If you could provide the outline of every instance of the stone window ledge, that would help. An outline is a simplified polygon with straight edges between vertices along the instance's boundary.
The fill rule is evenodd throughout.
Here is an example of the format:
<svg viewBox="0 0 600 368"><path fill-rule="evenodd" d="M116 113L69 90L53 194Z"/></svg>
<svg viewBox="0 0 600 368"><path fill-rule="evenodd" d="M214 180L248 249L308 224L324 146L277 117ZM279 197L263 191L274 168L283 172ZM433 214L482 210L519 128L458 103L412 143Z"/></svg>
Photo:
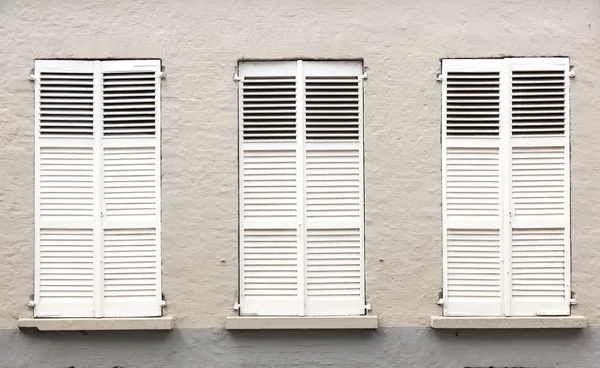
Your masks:
<svg viewBox="0 0 600 368"><path fill-rule="evenodd" d="M147 318L21 318L17 322L18 329L36 329L40 331L81 331L124 330L171 330L173 327L173 317L151 317Z"/></svg>
<svg viewBox="0 0 600 368"><path fill-rule="evenodd" d="M431 327L435 329L577 329L584 328L588 326L587 318L583 316L531 317L453 317L431 316Z"/></svg>
<svg viewBox="0 0 600 368"><path fill-rule="evenodd" d="M247 316L230 316L226 318L225 328L228 330L259 330L296 329L377 329L378 325L377 316L341 316L289 317L277 316L269 317Z"/></svg>

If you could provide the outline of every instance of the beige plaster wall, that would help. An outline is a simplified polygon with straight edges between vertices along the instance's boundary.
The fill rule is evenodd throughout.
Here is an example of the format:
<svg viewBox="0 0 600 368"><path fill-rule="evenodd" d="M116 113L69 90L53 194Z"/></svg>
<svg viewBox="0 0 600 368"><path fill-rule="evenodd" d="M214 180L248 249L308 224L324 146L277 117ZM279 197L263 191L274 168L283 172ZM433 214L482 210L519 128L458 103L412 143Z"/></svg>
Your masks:
<svg viewBox="0 0 600 368"><path fill-rule="evenodd" d="M232 79L239 58L363 58L369 74L365 89L365 155L366 173L367 295L383 327L425 325L430 315L442 313L435 303L441 286L440 85L436 79L442 57L569 56L577 76L572 82L572 211L573 287L579 303L573 313L587 315L592 325L600 325L600 272L597 264L600 259L600 159L599 131L600 117L600 3L596 0L496 1L442 0L329 0L243 0L130 0L126 1L58 0L0 0L0 255L0 328L14 328L17 317L32 315L26 306L33 289L33 84L27 80L35 58L161 58L168 74L163 85L163 288L168 305L167 312L177 317L177 327L221 327L237 299L237 85Z"/></svg>

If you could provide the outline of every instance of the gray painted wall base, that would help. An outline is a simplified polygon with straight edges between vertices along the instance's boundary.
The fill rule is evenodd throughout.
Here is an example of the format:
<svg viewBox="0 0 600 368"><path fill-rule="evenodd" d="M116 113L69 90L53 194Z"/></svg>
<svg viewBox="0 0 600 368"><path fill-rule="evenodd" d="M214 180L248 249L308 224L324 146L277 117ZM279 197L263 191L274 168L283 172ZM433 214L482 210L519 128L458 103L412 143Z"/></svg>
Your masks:
<svg viewBox="0 0 600 368"><path fill-rule="evenodd" d="M116 366L127 368L177 368L200 367L204 368L297 367L315 368L320 367L375 367L422 368L504 367L567 368L600 367L600 328L589 328L581 330L541 330L457 331L449 330L439 331L426 328L382 328L376 331L245 331L231 332L215 329L178 329L166 331L92 332L21 332L17 330L0 330L0 367L21 368L112 368Z"/></svg>

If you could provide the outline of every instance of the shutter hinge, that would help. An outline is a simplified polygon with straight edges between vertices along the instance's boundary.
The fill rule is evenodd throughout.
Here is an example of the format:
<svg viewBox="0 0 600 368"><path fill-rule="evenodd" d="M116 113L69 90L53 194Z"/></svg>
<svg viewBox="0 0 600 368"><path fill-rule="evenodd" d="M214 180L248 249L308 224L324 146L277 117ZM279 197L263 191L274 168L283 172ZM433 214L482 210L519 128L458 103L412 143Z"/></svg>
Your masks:
<svg viewBox="0 0 600 368"><path fill-rule="evenodd" d="M161 79L165 79L166 77L166 73L164 71L160 71L159 73L158 71L158 75Z"/></svg>
<svg viewBox="0 0 600 368"><path fill-rule="evenodd" d="M35 301L31 300L27 303L27 306L30 308L34 308L36 304Z"/></svg>
<svg viewBox="0 0 600 368"><path fill-rule="evenodd" d="M568 74L569 78L574 78L575 76L575 72L574 70L570 70Z"/></svg>
<svg viewBox="0 0 600 368"><path fill-rule="evenodd" d="M577 302L575 298L571 298L569 301L570 305L576 305L577 303Z"/></svg>
<svg viewBox="0 0 600 368"><path fill-rule="evenodd" d="M235 303L233 309L237 311L240 310L241 305L239 304L241 303Z"/></svg>
<svg viewBox="0 0 600 368"><path fill-rule="evenodd" d="M444 305L444 300L445 299L441 298L435 303L438 305Z"/></svg>
<svg viewBox="0 0 600 368"><path fill-rule="evenodd" d="M443 82L444 79L442 74L440 73L441 74L437 74L437 76L436 80L439 82Z"/></svg>
<svg viewBox="0 0 600 368"><path fill-rule="evenodd" d="M233 78L234 81L240 81L243 79L237 74L235 74Z"/></svg>
<svg viewBox="0 0 600 368"><path fill-rule="evenodd" d="M364 80L368 79L368 75L367 72L364 72L360 78L360 79Z"/></svg>
<svg viewBox="0 0 600 368"><path fill-rule="evenodd" d="M36 80L35 73L35 68L32 68L30 71L30 73L28 77L28 78L30 81L34 81Z"/></svg>
<svg viewBox="0 0 600 368"><path fill-rule="evenodd" d="M161 308L167 307L165 306L167 305L165 300L161 300L160 303L159 302Z"/></svg>
<svg viewBox="0 0 600 368"><path fill-rule="evenodd" d="M371 303L367 303L364 307L365 307L366 311L371 311L372 309L371 305L369 304Z"/></svg>

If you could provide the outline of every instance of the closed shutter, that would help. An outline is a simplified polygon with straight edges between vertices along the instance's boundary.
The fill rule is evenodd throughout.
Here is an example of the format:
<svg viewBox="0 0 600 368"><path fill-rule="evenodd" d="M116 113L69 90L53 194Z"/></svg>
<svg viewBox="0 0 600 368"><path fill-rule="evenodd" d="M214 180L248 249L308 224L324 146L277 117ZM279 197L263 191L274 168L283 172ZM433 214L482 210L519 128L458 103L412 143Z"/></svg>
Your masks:
<svg viewBox="0 0 600 368"><path fill-rule="evenodd" d="M303 157L305 162L304 185L306 236L305 253L306 287L306 315L357 315L365 313L363 253L363 179L362 108L362 64L358 62L333 62L303 61L303 70L305 143Z"/></svg>
<svg viewBox="0 0 600 368"><path fill-rule="evenodd" d="M239 104L240 108L240 298L242 315L340 315L363 314L365 310L363 253L362 88L362 65L358 62L320 62L286 61L282 62L250 62L240 64Z"/></svg>
<svg viewBox="0 0 600 368"><path fill-rule="evenodd" d="M569 76L569 63L567 58L551 58L547 59L511 59L511 130L510 143L511 169L511 213L510 272L511 316L556 315L568 315L570 296L569 155Z"/></svg>
<svg viewBox="0 0 600 368"><path fill-rule="evenodd" d="M297 119L298 109L298 90L296 61L282 62L242 63L240 67L239 103L240 107L239 149L240 210L240 285L241 313L247 315L299 315L302 311L302 271L299 261L302 253L300 219L302 215L299 174L302 170Z"/></svg>
<svg viewBox="0 0 600 368"><path fill-rule="evenodd" d="M444 314L450 316L479 316L496 315L511 316L568 315L570 298L569 129L568 119L569 65L567 58L517 58L488 60L443 60L443 91L444 111L443 122Z"/></svg>
<svg viewBox="0 0 600 368"><path fill-rule="evenodd" d="M470 60L443 60L443 109L442 150L443 202L444 314L450 316L465 316L469 315L494 316L502 314L501 243L504 239L502 217L502 186L501 177L502 157L500 153L501 103L501 80L503 73L501 61L497 60L474 61Z"/></svg>
<svg viewBox="0 0 600 368"><path fill-rule="evenodd" d="M35 187L36 214L35 229L35 317L128 317L160 315L160 176L159 79L160 61L134 61L122 62L37 60L35 67L36 134Z"/></svg>
<svg viewBox="0 0 600 368"><path fill-rule="evenodd" d="M160 62L156 60L133 60L129 61L102 61L102 223L103 239L102 256L104 316L109 317L161 316L160 194Z"/></svg>
<svg viewBox="0 0 600 368"><path fill-rule="evenodd" d="M94 211L94 194L95 188L94 167L94 65L90 62L65 61L37 61L35 69L36 82L35 87L35 184L35 312L35 317L94 317L94 276L97 271L94 261L94 224L98 215Z"/></svg>

